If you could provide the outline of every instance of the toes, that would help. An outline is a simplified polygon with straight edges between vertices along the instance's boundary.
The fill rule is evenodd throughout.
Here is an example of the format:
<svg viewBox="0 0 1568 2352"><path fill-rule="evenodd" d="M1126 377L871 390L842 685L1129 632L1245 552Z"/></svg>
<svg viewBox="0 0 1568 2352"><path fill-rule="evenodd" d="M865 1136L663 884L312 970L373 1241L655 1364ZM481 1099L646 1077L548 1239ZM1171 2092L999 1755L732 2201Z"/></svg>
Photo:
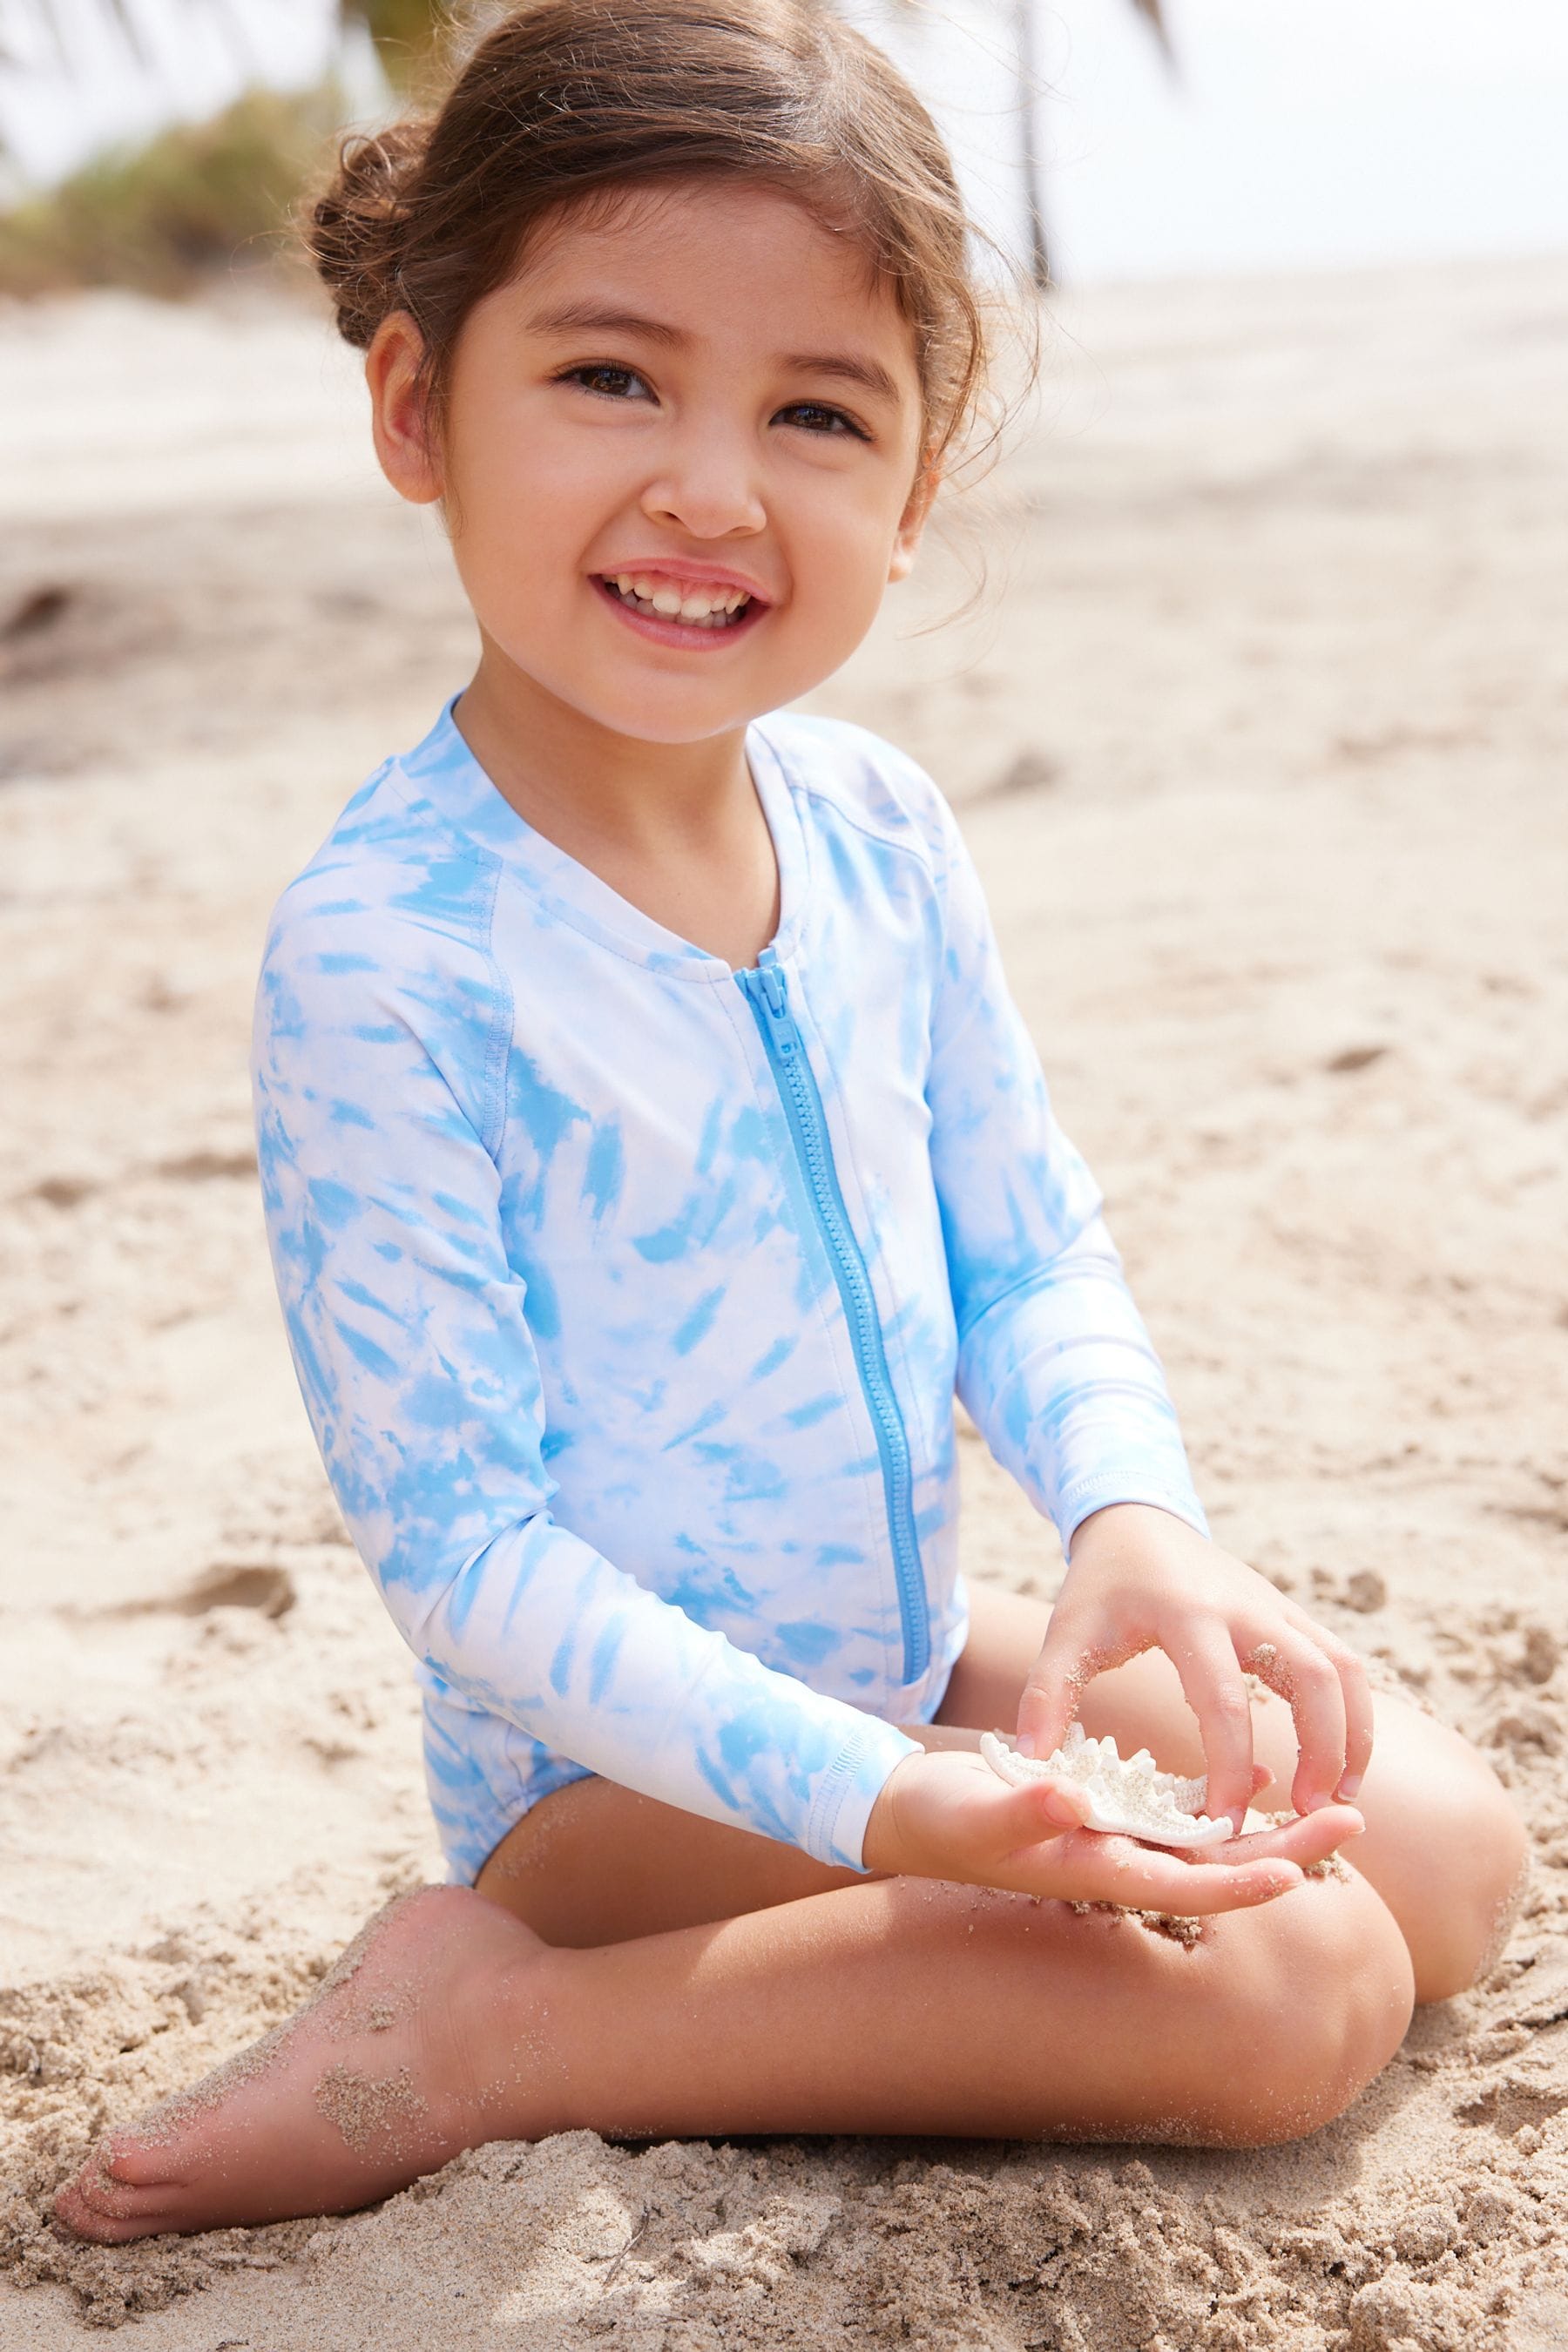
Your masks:
<svg viewBox="0 0 1568 2352"><path fill-rule="evenodd" d="M106 2146L92 2154L74 2179L58 2192L53 2209L58 2218L79 2234L110 2242L179 2226L174 2215L181 2198L181 2185L165 2178L128 2179L126 2174L140 2171L152 2175L154 2168L148 2150L132 2147L114 2150Z"/></svg>
<svg viewBox="0 0 1568 2352"><path fill-rule="evenodd" d="M53 2209L56 2218L77 2235L100 2242L119 2242L177 2228L178 2224L166 2198L154 2190L115 2188L94 2178L94 2168L90 2166L58 2193Z"/></svg>
<svg viewBox="0 0 1568 2352"><path fill-rule="evenodd" d="M171 2149L155 2139L139 2139L123 2136L107 2138L101 2142L89 2161L105 2180L133 2188L167 2189L176 2184Z"/></svg>
<svg viewBox="0 0 1568 2352"><path fill-rule="evenodd" d="M178 2200L179 2191L174 2183L155 2188L131 2187L107 2179L89 2166L73 2185L83 2204L91 2210L109 2219L132 2221L167 2210Z"/></svg>
<svg viewBox="0 0 1568 2352"><path fill-rule="evenodd" d="M117 2220L94 2211L77 2198L72 2189L61 2192L53 2207L55 2217L78 2237L94 2242L107 2244L124 2243L173 2230L176 2225L169 2219L140 2221Z"/></svg>

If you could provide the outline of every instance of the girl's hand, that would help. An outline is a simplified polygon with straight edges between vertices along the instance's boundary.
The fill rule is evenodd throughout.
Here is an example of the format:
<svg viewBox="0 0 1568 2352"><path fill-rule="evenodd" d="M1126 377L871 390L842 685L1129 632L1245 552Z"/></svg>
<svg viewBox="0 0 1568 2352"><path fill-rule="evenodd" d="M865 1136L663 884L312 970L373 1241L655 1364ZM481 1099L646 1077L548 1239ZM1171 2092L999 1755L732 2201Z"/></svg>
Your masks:
<svg viewBox="0 0 1568 2352"><path fill-rule="evenodd" d="M1303 1816L1355 1797L1364 1775L1373 1743L1373 1701L1364 1669L1356 1655L1254 1571L1168 1513L1140 1505L1118 1505L1093 1515L1075 1533L1068 1572L1055 1605L1044 1646L1025 1686L1016 1740L1024 1753L1047 1758L1059 1746L1078 1708L1083 1685L1099 1673L1154 1647L1171 1657L1200 1729L1209 1777L1205 1810L1213 1818L1227 1813L1238 1830L1254 1781L1251 1708L1242 1674L1252 1673L1290 1705L1300 1746L1291 1801Z"/></svg>
<svg viewBox="0 0 1568 2352"><path fill-rule="evenodd" d="M1276 1829L1185 1853L1161 1850L1125 1836L1085 1828L1086 1793L1067 1779L1010 1787L974 1751L945 1748L906 1757L892 1773L871 1812L863 1850L868 1868L890 1874L912 1874L1077 1902L1102 1902L1185 1916L1212 1914L1264 1903L1300 1884L1304 1865L1322 1859L1364 1826L1358 1812L1335 1805Z"/></svg>

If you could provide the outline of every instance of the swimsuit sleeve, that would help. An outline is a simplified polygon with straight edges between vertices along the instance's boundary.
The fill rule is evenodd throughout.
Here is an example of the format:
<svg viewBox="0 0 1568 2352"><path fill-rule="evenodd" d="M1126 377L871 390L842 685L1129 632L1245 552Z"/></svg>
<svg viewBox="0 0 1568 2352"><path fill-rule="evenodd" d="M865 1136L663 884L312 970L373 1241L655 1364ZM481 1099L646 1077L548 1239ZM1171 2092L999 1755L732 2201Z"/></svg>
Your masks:
<svg viewBox="0 0 1568 2352"><path fill-rule="evenodd" d="M1057 1527L1065 1549L1089 1514L1112 1503L1137 1502L1162 1507L1207 1533L1160 1363L1127 1286L1101 1213L1101 1197L1084 1161L1055 1120L1037 1053L1007 987L979 879L951 813L940 803L944 938L927 1094L932 1122L931 1149L959 1336L958 1391L995 1456Z"/></svg>
<svg viewBox="0 0 1568 2352"><path fill-rule="evenodd" d="M497 1137L510 1004L485 955L447 939L429 956L387 957L387 921L362 929L353 902L291 908L287 895L269 940L257 1002L253 1071L265 1218L290 1349L318 1446L356 1544L408 1646L447 1683L588 1770L684 1810L798 1846L825 1863L858 1869L874 1799L913 1742L890 1726L769 1668L637 1581L552 1517L549 1438L524 1288L504 1249Z"/></svg>

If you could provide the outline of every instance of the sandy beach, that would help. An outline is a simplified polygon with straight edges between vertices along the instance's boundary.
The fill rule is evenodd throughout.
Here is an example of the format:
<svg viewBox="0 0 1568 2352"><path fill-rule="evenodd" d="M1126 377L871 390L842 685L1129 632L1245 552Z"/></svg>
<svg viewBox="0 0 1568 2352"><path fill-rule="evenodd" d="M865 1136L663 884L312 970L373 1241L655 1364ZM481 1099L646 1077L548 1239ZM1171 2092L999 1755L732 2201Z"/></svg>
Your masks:
<svg viewBox="0 0 1568 2352"><path fill-rule="evenodd" d="M372 1907L437 1871L407 1661L342 1529L294 1388L260 1228L246 1073L250 998L268 908L370 765L420 735L470 660L470 629L440 538L374 474L354 366L311 311L255 289L182 310L101 295L0 313L0 2347L54 2352L126 2322L146 2352L540 2352L584 2342L659 2352L850 2344L1095 2352L1543 2352L1568 2343L1568 824L1561 773L1568 719L1568 259L1105 290L1056 306L1037 416L819 707L879 728L925 761L960 808L1065 1125L1088 1153L1172 1381L1215 1532L1488 1749L1531 1824L1536 1875L1506 1953L1471 1995L1418 2014L1400 2056L1343 2119L1301 2144L1252 2154L858 2141L607 2146L589 2133L478 2150L367 2215L107 2250L70 2242L46 2221L49 2193L97 2130L196 2074L294 2007ZM963 1445L968 1573L1048 1594L1059 1549L970 1432ZM990 575L969 619L920 635L968 594L977 549Z"/></svg>

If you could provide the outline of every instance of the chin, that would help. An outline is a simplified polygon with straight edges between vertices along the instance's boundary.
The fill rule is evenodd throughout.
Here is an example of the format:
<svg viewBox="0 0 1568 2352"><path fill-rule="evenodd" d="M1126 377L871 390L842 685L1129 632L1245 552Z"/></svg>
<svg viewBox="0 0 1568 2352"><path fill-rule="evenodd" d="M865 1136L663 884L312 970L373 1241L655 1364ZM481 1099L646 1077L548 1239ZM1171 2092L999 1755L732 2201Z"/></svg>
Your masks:
<svg viewBox="0 0 1568 2352"><path fill-rule="evenodd" d="M636 692L586 700L579 707L598 724L617 734L646 742L671 747L700 742L745 727L754 718L777 706L773 699L730 697L721 698L711 695L683 697Z"/></svg>

